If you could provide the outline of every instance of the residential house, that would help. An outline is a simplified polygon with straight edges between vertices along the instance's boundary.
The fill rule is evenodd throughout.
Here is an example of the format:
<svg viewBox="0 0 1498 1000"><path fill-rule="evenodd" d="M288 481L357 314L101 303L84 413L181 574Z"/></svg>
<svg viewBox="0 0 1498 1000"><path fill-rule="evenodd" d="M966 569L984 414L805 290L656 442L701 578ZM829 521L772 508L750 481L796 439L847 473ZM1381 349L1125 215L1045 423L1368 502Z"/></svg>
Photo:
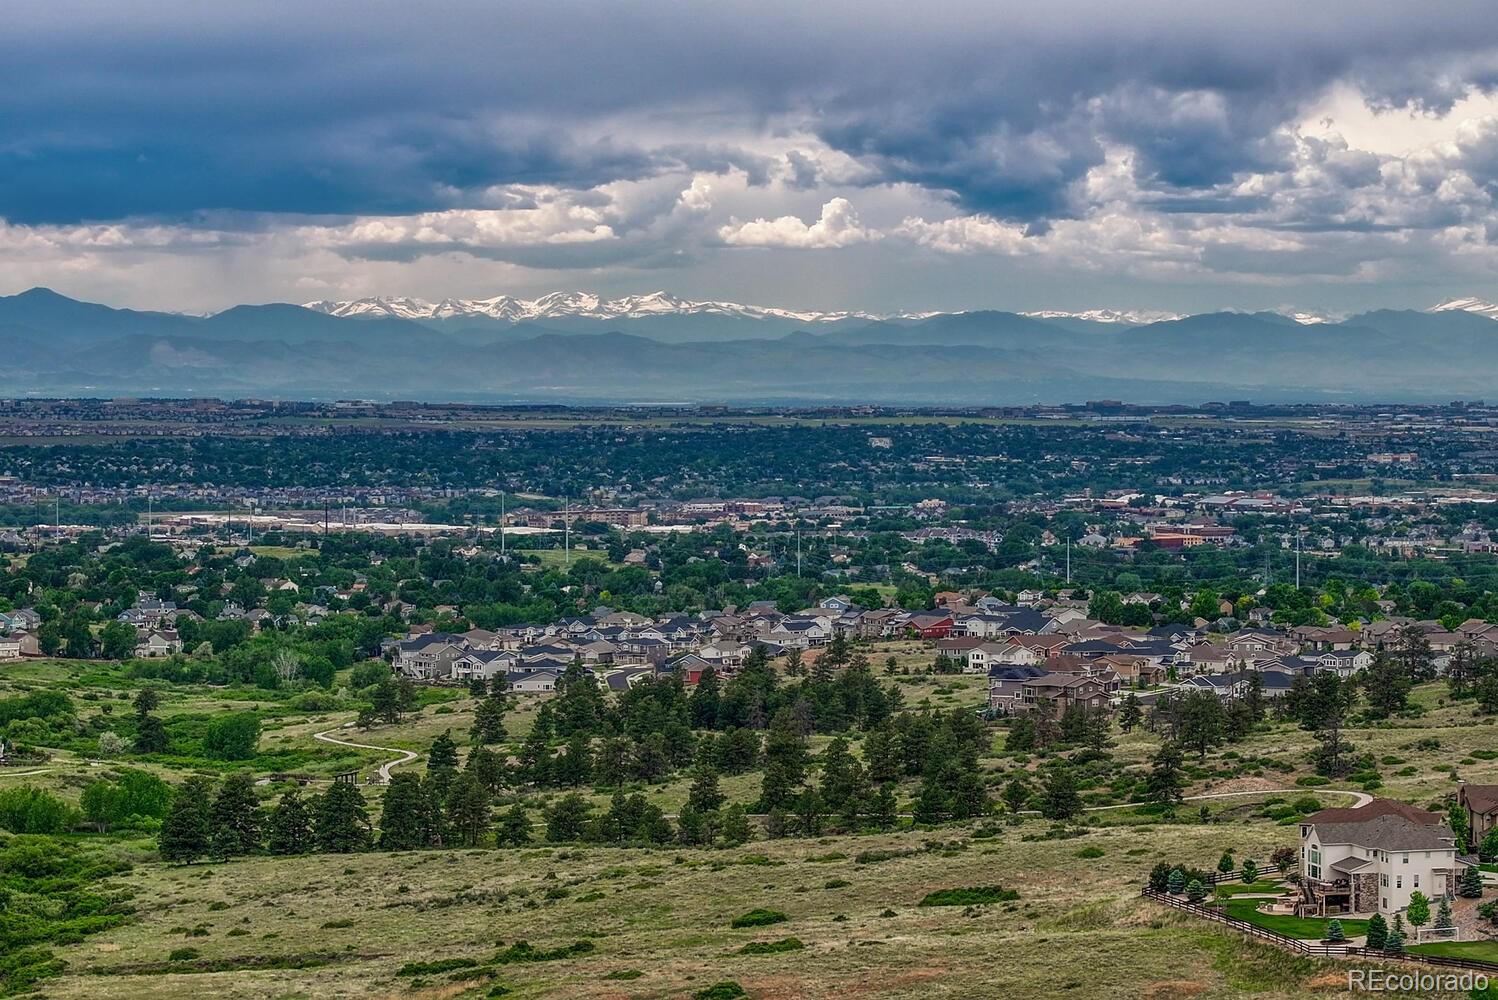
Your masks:
<svg viewBox="0 0 1498 1000"><path fill-rule="evenodd" d="M1463 784L1458 791L1458 803L1466 809L1468 817L1467 841L1475 846L1481 843L1488 833L1498 827L1498 785Z"/></svg>
<svg viewBox="0 0 1498 1000"><path fill-rule="evenodd" d="M183 644L177 632L173 630L152 628L138 633L134 654L138 658L147 658L167 656L181 651Z"/></svg>
<svg viewBox="0 0 1498 1000"><path fill-rule="evenodd" d="M1007 665L997 664L990 667L988 673L989 690L988 703L990 709L1008 715L1024 710L1023 692L1025 684L1048 673L1045 668L1031 665Z"/></svg>
<svg viewBox="0 0 1498 1000"><path fill-rule="evenodd" d="M1376 798L1361 807L1325 809L1300 820L1300 871L1302 878L1301 915L1378 912L1389 918L1407 908L1412 893L1418 890L1430 899L1440 899L1455 887L1463 862L1459 860L1455 837L1442 814L1429 812L1390 799Z"/></svg>
<svg viewBox="0 0 1498 1000"><path fill-rule="evenodd" d="M519 667L519 654L512 650L471 649L451 658L449 679L462 681L479 680L489 680L496 676L506 676Z"/></svg>
<svg viewBox="0 0 1498 1000"><path fill-rule="evenodd" d="M1119 686L1117 678L1097 677L1076 673L1049 672L1024 682L1021 697L1021 710L1030 711L1047 702L1058 719L1070 706L1079 705L1093 711L1108 710L1111 695Z"/></svg>
<svg viewBox="0 0 1498 1000"><path fill-rule="evenodd" d="M452 677L452 665L454 660L468 651L466 644L461 636L449 633L434 632L429 634L419 635L397 643L393 647L393 664L396 670L409 677L420 679L443 679Z"/></svg>

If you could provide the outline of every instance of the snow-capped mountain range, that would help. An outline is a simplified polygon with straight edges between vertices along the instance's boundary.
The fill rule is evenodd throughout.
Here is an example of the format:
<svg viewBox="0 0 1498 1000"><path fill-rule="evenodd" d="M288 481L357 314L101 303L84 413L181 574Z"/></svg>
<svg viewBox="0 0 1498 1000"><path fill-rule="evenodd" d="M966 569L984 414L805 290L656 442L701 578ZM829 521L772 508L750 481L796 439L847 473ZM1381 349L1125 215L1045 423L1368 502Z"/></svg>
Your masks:
<svg viewBox="0 0 1498 1000"><path fill-rule="evenodd" d="M744 305L730 302L685 300L664 292L605 299L591 292L554 292L531 300L502 295L484 299L445 299L435 302L414 298L365 298L349 301L322 301L306 303L304 307L340 317L391 317L419 320L483 317L515 323L555 318L630 319L676 315L713 315L760 319L781 319L809 323L823 323L849 319L925 318L933 313L912 313L893 316L851 311L821 312Z"/></svg>
<svg viewBox="0 0 1498 1000"><path fill-rule="evenodd" d="M660 292L607 299L589 292L555 292L529 300L506 295L482 299L451 298L433 301L409 297L371 297L345 301L325 300L305 303L305 308L340 317L397 318L412 320L449 320L475 317L514 323L563 318L603 320L636 319L669 316L718 316L817 324L851 320L918 320L944 314L940 311L887 313L883 314L859 311L811 311L741 304L723 301L695 301ZM1156 310L1120 310L1101 308L1076 311L1056 310L1025 311L1021 315L1039 319L1073 319L1097 323L1135 326L1185 318L1185 314ZM1498 304L1471 297L1454 299L1429 308L1428 312L1463 310L1498 320ZM1282 314L1298 323L1309 325L1336 321L1333 317L1320 313L1286 310Z"/></svg>

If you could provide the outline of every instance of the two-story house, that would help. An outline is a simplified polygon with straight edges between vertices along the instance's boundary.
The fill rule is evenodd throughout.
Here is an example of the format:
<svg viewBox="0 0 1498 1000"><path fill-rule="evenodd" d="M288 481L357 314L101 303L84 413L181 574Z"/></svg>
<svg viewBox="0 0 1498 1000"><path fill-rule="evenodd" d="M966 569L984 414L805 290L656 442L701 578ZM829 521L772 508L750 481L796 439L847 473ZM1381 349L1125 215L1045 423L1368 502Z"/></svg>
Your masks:
<svg viewBox="0 0 1498 1000"><path fill-rule="evenodd" d="M1418 890L1430 899L1439 899L1455 889L1461 866L1456 841L1443 816L1388 799L1377 798L1360 807L1325 809L1304 818L1300 824L1300 866L1303 898L1298 907L1302 915L1379 912L1389 918L1407 908L1412 894Z"/></svg>

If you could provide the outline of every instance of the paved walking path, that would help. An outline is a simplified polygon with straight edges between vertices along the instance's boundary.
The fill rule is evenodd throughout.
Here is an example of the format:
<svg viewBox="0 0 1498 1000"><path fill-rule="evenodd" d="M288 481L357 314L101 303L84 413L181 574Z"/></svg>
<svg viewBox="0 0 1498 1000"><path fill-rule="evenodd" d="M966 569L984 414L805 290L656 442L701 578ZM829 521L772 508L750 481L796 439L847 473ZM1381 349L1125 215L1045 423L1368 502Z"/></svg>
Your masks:
<svg viewBox="0 0 1498 1000"><path fill-rule="evenodd" d="M328 734L350 727L354 723L346 723L344 726L314 734L314 739L327 743L356 748L380 751L399 755L397 757L385 762L378 767L377 772L382 783L388 783L391 777L390 772L391 768L407 764L417 759L419 755L412 751L357 742L336 738Z"/></svg>

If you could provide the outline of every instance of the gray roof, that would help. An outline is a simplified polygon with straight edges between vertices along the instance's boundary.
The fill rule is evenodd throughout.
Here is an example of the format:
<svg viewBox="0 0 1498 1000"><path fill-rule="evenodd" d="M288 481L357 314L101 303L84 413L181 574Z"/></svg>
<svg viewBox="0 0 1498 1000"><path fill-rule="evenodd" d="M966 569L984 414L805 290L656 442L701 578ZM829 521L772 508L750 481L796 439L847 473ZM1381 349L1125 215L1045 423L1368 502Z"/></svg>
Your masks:
<svg viewBox="0 0 1498 1000"><path fill-rule="evenodd" d="M1420 824L1395 814L1386 814L1361 822L1333 823L1318 823L1313 825L1322 844L1353 844L1387 851L1454 850L1454 837L1445 825Z"/></svg>

